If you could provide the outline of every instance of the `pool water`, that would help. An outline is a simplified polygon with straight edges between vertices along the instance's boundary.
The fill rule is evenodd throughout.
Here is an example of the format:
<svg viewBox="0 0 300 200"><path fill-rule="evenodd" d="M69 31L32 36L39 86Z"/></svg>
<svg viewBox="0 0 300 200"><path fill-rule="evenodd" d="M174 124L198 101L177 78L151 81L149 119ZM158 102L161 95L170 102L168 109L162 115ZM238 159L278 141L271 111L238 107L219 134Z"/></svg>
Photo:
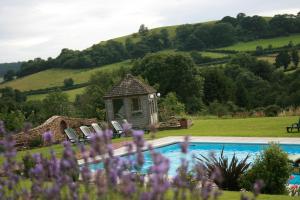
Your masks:
<svg viewBox="0 0 300 200"><path fill-rule="evenodd" d="M173 177L176 173L176 169L180 166L181 162L181 158L186 158L189 162L191 166L197 162L196 157L202 157L199 155L208 156L213 152L217 158L218 156L219 158L222 148L224 148L224 156L229 158L230 161L234 153L239 160L243 159L249 154L250 156L247 162L253 162L255 158L262 150L268 146L268 144L256 144L234 143L189 143L189 150L187 155L181 154L180 143L177 143L166 146L160 147L155 149L155 151L161 153L170 160L170 166L169 175ZM281 144L280 147L286 152L291 155L296 154L300 154L300 145L285 144ZM146 173L149 168L152 164L151 156L149 151L145 151L144 154L145 159L145 163L142 169L142 172ZM289 181L292 184L300 184L300 175L294 175L294 179ZM101 163L100 163L90 164L90 169L95 170L103 167Z"/></svg>

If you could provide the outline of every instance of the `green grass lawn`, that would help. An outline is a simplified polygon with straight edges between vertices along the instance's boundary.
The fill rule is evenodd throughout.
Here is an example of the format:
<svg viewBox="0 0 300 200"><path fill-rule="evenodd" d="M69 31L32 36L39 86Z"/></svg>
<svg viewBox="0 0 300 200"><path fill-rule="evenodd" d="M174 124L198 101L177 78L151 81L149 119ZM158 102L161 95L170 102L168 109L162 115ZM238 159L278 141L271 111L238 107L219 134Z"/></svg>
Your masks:
<svg viewBox="0 0 300 200"><path fill-rule="evenodd" d="M255 118L233 119L199 119L193 120L194 124L190 129L171 130L161 131L157 133L157 137L186 135L195 136L231 136L254 137L300 137L300 133L286 133L286 126L298 121L298 117L291 116L293 117L271 117Z"/></svg>
<svg viewBox="0 0 300 200"><path fill-rule="evenodd" d="M73 102L75 101L76 95L81 94L83 93L86 88L87 87L81 87L83 88L79 88L65 91L62 92L68 95L70 101ZM36 95L31 95L27 96L27 101L34 100L42 100L49 94L38 94Z"/></svg>
<svg viewBox="0 0 300 200"><path fill-rule="evenodd" d="M298 121L298 116L293 116L291 117L271 117L255 118L233 119L194 119L193 121L194 125L190 129L186 129L170 130L160 131L156 133L156 138L171 136L182 136L186 135L193 136L231 136L254 137L300 137L300 133L286 133L285 127L289 125ZM46 156L48 155L49 151L49 147L44 147L25 151L19 151L17 155L17 160L21 162L21 159L27 152L32 153L37 153L39 152ZM53 145L52 147L60 158L63 149L61 145ZM112 139L114 143L127 140L131 140L131 138L120 138L116 139ZM145 135L145 139L150 139L150 135ZM4 160L0 157L0 163ZM76 151L78 149L75 147Z"/></svg>
<svg viewBox="0 0 300 200"><path fill-rule="evenodd" d="M116 63L109 65L104 66L91 69L79 69L81 70L62 69L54 68L56 69L50 69L43 71L30 75L2 84L0 84L0 88L7 87L11 87L15 89L18 89L22 91L34 90L58 86L63 86L64 79L68 78L72 78L75 84L84 83L88 81L91 75L99 71L107 71L117 69L121 67L131 67L131 61L124 61L122 62Z"/></svg>
<svg viewBox="0 0 300 200"><path fill-rule="evenodd" d="M294 44L295 45L300 43L300 34L296 34L294 35L282 37L279 37L267 39L261 39L249 42L240 42L231 46L221 48L219 49L226 50L245 51L255 51L257 46L263 46L261 47L266 48L271 44L273 48L281 47L287 45L291 40Z"/></svg>

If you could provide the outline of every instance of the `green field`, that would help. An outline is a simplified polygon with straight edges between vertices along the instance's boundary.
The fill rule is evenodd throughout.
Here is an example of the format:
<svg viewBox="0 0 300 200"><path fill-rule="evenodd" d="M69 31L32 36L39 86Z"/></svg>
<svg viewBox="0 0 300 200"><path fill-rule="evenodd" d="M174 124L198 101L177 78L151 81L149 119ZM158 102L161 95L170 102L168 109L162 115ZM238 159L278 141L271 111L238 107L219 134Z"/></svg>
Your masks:
<svg viewBox="0 0 300 200"><path fill-rule="evenodd" d="M201 53L202 56L204 56L212 58L223 58L228 56L228 54L221 53L209 52L203 51L198 52Z"/></svg>
<svg viewBox="0 0 300 200"><path fill-rule="evenodd" d="M273 48L281 47L287 45L288 45L289 42L292 41L294 45L299 44L300 42L300 34L296 34L294 35L282 37L278 37L269 39L261 39L249 42L240 42L231 46L220 48L218 49L225 50L246 51L255 51L257 46L261 46L264 48L266 48L271 44Z"/></svg>
<svg viewBox="0 0 300 200"><path fill-rule="evenodd" d="M255 118L233 119L199 119L193 120L194 124L190 129L171 130L161 131L157 134L158 137L187 135L194 136L231 136L254 137L300 137L300 133L296 134L294 133L290 134L286 133L286 126L298 121L299 117L273 117Z"/></svg>
<svg viewBox="0 0 300 200"><path fill-rule="evenodd" d="M297 116L291 116L289 117L268 117L256 118L226 119L203 119L199 118L197 119L193 119L193 125L191 128L187 129L170 130L160 131L156 133L156 138L171 136L182 136L186 135L193 136L222 136L226 137L228 136L251 137L300 137L300 133L286 133L285 127L294 123L298 121L299 117ZM44 154L48 154L49 148L47 147L30 150L31 153L35 152L39 152ZM55 150L60 156L62 149L61 145L54 145ZM119 138L112 141L115 143L127 140L131 140L131 138ZM27 151L20 151L18 154L18 160L21 160L21 158ZM145 135L146 139L150 139L150 135ZM0 164L1 162L1 156L0 158Z"/></svg>
<svg viewBox="0 0 300 200"><path fill-rule="evenodd" d="M131 61L125 61L92 69L71 70L67 69L51 69L43 71L21 78L2 84L0 84L0 88L7 87L11 87L23 91L34 90L52 87L59 86L63 86L64 79L68 78L72 78L75 84L87 82L92 74L99 71L105 71L117 69L121 67L127 67L131 66Z"/></svg>
<svg viewBox="0 0 300 200"><path fill-rule="evenodd" d="M72 89L74 90L63 91L63 93L67 94L69 98L70 101L73 102L75 101L76 95L81 94L83 93L86 87L81 87L83 88ZM27 96L27 101L34 100L42 100L49 94L38 94L36 95L31 95Z"/></svg>

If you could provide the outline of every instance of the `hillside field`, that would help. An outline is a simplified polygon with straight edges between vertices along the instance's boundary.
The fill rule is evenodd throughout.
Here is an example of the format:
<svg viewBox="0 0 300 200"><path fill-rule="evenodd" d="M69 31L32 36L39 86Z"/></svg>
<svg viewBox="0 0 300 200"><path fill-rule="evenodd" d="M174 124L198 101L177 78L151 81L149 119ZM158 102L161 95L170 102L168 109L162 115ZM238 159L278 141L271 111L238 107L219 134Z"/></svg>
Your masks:
<svg viewBox="0 0 300 200"><path fill-rule="evenodd" d="M88 81L91 75L97 72L101 71L105 71L117 69L121 67L131 67L131 61L124 61L118 63L107 65L101 67L90 69L70 70L72 69L60 69L56 68L43 71L27 76L18 79L2 84L0 84L0 88L6 87L10 87L24 91L34 90L41 89L58 86L63 86L63 81L67 78L71 78L74 80L74 84L84 83Z"/></svg>
<svg viewBox="0 0 300 200"><path fill-rule="evenodd" d="M81 94L83 93L86 87L81 87L83 88L72 89L74 90L63 91L63 93L67 94L69 98L70 101L73 102L75 101L76 95ZM34 100L42 100L49 94L38 94L36 95L28 95L27 97L27 101Z"/></svg>
<svg viewBox="0 0 300 200"><path fill-rule="evenodd" d="M281 37L266 39L261 39L248 42L240 42L231 46L220 48L218 49L225 50L246 51L255 51L257 46L261 46L264 48L269 48L267 47L271 44L273 48L281 47L287 45L288 45L289 42L292 41L294 45L299 44L300 42L300 34L297 34L289 36Z"/></svg>

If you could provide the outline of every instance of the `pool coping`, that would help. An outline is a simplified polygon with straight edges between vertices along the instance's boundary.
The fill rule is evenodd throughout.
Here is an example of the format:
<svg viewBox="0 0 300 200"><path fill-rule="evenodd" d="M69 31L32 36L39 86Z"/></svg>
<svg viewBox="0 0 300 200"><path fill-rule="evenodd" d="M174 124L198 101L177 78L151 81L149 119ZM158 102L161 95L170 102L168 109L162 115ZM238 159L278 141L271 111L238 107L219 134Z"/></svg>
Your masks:
<svg viewBox="0 0 300 200"><path fill-rule="evenodd" d="M281 144L293 144L300 145L300 137L298 138L276 137L221 137L215 136L217 137L201 136L191 136L193 137L189 137L189 142L210 143L227 143L258 144L267 144L273 142ZM146 141L146 148L149 144L150 145L154 148L158 148L164 146L170 145L176 143L183 142L184 140L184 136L169 136L161 138L157 139L151 140ZM117 156L122 156L127 154L127 151L125 146L119 148L114 150L114 155ZM101 158L100 156L95 159L90 161L92 162L98 162L102 159ZM79 158L78 163L80 165L84 164L84 160ZM299 157L300 159L300 154Z"/></svg>

